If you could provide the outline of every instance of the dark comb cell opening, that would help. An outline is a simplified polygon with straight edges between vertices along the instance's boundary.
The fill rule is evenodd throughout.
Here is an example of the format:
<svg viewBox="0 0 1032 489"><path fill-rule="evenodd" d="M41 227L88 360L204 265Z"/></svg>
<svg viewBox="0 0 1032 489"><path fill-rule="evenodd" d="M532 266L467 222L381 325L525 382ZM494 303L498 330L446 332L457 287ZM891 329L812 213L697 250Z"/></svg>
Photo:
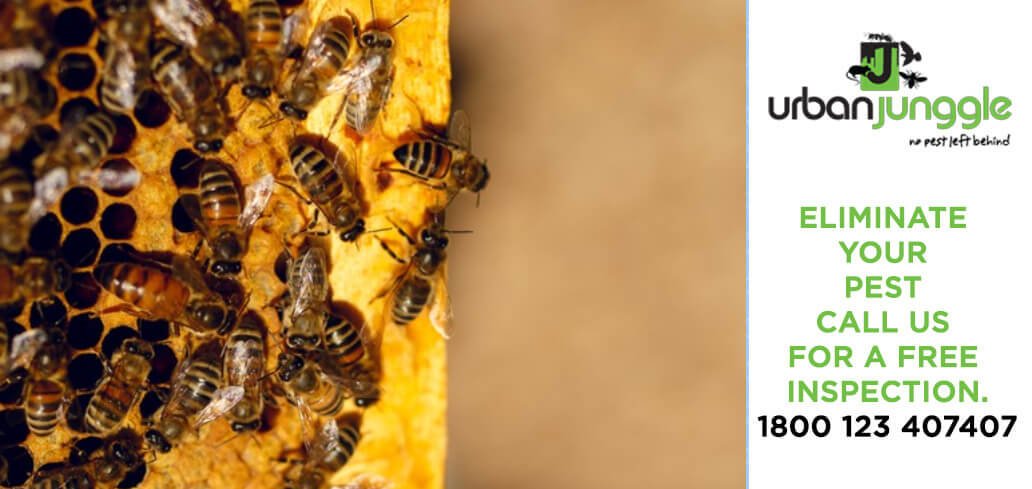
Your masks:
<svg viewBox="0 0 1032 489"><path fill-rule="evenodd" d="M139 338L139 333L129 326L121 325L109 331L103 340L101 350L106 358L111 359L113 354L122 344L126 340L130 338Z"/></svg>
<svg viewBox="0 0 1032 489"><path fill-rule="evenodd" d="M56 250L60 244L60 239L62 232L62 226L58 218L53 213L49 213L35 223L30 233L29 244L32 249L38 252L47 252Z"/></svg>
<svg viewBox="0 0 1032 489"><path fill-rule="evenodd" d="M62 256L69 265L75 268L84 267L92 265L98 256L100 249L100 242L95 233L90 229L77 229L68 234L62 246L61 250Z"/></svg>
<svg viewBox="0 0 1032 489"><path fill-rule="evenodd" d="M100 339L102 335L104 325L100 318L94 313L84 313L72 317L68 326L68 339L70 346L75 349L81 350L94 347Z"/></svg>
<svg viewBox="0 0 1032 489"><path fill-rule="evenodd" d="M178 231L185 233L190 233L196 231L195 224L183 207L179 198L173 205L172 212L172 221L174 228Z"/></svg>
<svg viewBox="0 0 1032 489"><path fill-rule="evenodd" d="M257 430L258 433L265 433L272 430L275 425L276 419L280 411L268 403L264 403L263 409L261 417L261 421Z"/></svg>
<svg viewBox="0 0 1032 489"><path fill-rule="evenodd" d="M101 289L92 276L91 272L80 272L72 274L71 284L69 288L65 293L65 298L69 306L76 309L85 309L93 306L98 302Z"/></svg>
<svg viewBox="0 0 1032 489"><path fill-rule="evenodd" d="M74 7L65 10L58 14L55 20L53 32L54 38L58 44L64 47L82 46L86 44L92 35L95 25L94 20L86 10L78 7Z"/></svg>
<svg viewBox="0 0 1032 489"><path fill-rule="evenodd" d="M103 362L96 353L86 353L75 356L67 366L68 378L69 383L76 391L90 391L94 389L99 385L104 373L104 369Z"/></svg>
<svg viewBox="0 0 1032 489"><path fill-rule="evenodd" d="M61 214L67 222L77 225L86 223L95 217L98 207L98 198L91 188L79 186L68 190L61 199L60 208Z"/></svg>
<svg viewBox="0 0 1032 489"><path fill-rule="evenodd" d="M141 334L141 338L149 342L158 342L166 340L170 337L171 327L169 322L164 320L155 320L137 319L137 327Z"/></svg>
<svg viewBox="0 0 1032 489"><path fill-rule="evenodd" d="M67 320L67 309L63 303L55 297L50 297L34 302L30 308L29 322L32 327L63 327Z"/></svg>
<svg viewBox="0 0 1032 489"><path fill-rule="evenodd" d="M81 91L91 86L97 73L97 69L93 61L89 56L79 53L69 53L62 57L58 66L58 80L66 89L74 91Z"/></svg>
<svg viewBox="0 0 1032 489"><path fill-rule="evenodd" d="M72 430L83 433L88 432L84 417L85 411L93 395L92 392L77 396L73 402L69 406L66 412L65 419L68 425Z"/></svg>
<svg viewBox="0 0 1032 489"><path fill-rule="evenodd" d="M79 439L75 442L69 452L69 463L74 466L82 465L89 461L89 457L103 446L104 442L101 438L94 436L90 436Z"/></svg>
<svg viewBox="0 0 1032 489"><path fill-rule="evenodd" d="M57 105L57 94L53 85L44 79L39 79L37 83L37 96L33 99L33 104L42 118L51 114Z"/></svg>
<svg viewBox="0 0 1032 489"><path fill-rule="evenodd" d="M120 115L113 117L116 124L116 131L110 151L111 154L122 154L129 150L136 136L137 132L135 125L129 117L124 115Z"/></svg>
<svg viewBox="0 0 1032 489"><path fill-rule="evenodd" d="M34 471L34 461L32 455L26 448L19 446L11 446L0 451L0 456L7 462L8 470L6 479L3 480L4 485L10 487L19 487L26 482Z"/></svg>
<svg viewBox="0 0 1032 489"><path fill-rule="evenodd" d="M103 33L102 36L98 38L95 44L94 49L100 60L105 60L107 53L107 42L103 38ZM101 85L98 83L98 100L100 100L99 90ZM99 15L103 21L104 15Z"/></svg>
<svg viewBox="0 0 1032 489"><path fill-rule="evenodd" d="M290 258L287 252L283 251L278 255L274 265L274 270L277 277L281 282L286 283L287 277L286 279L288 264Z"/></svg>
<svg viewBox="0 0 1032 489"><path fill-rule="evenodd" d="M169 389L159 387L148 391L144 396L140 403L139 407L141 418L145 420L153 416L164 403L161 398L167 398L169 394Z"/></svg>
<svg viewBox="0 0 1032 489"><path fill-rule="evenodd" d="M161 126L167 122L171 113L170 108L161 96L156 92L152 90L145 90L140 96L134 109L134 114L137 121L143 126L149 128L156 128Z"/></svg>
<svg viewBox="0 0 1032 489"><path fill-rule="evenodd" d="M198 155L192 151L187 149L180 149L174 155L170 167L171 174L176 186L180 188L194 188L198 186L198 183L201 166Z"/></svg>
<svg viewBox="0 0 1032 489"><path fill-rule="evenodd" d="M122 197L129 194L133 190L140 180L140 174L130 161L122 158L108 160L102 166L104 173L111 175L112 181L104 185L103 191L109 195L117 197Z"/></svg>
<svg viewBox="0 0 1032 489"><path fill-rule="evenodd" d="M162 344L153 345L155 355L151 362L152 369L149 375L148 379L151 384L162 384L170 381L178 361L173 350L168 345Z"/></svg>
<svg viewBox="0 0 1032 489"><path fill-rule="evenodd" d="M304 3L304 0L277 0L278 4L282 7L288 8L295 7L299 6Z"/></svg>
<svg viewBox="0 0 1032 489"><path fill-rule="evenodd" d="M0 446L14 445L19 444L25 441L28 435L28 427L26 423L25 412L23 409L10 409L8 410L0 411Z"/></svg>
<svg viewBox="0 0 1032 489"><path fill-rule="evenodd" d="M90 115L99 111L94 101L84 97L79 97L64 102L61 106L59 119L61 127L66 130L74 126Z"/></svg>
<svg viewBox="0 0 1032 489"><path fill-rule="evenodd" d="M13 319L20 315L25 305L25 300L20 298L12 302L0 305L0 319Z"/></svg>
<svg viewBox="0 0 1032 489"><path fill-rule="evenodd" d="M137 221L137 217L133 208L126 204L120 203L116 203L107 207L102 214L100 225L103 233L106 238L116 240L131 238L134 229Z"/></svg>
<svg viewBox="0 0 1032 489"><path fill-rule="evenodd" d="M140 256L140 253L128 243L115 243L105 246L98 263L136 262Z"/></svg>
<svg viewBox="0 0 1032 489"><path fill-rule="evenodd" d="M0 389L0 404L9 405L20 405L23 399L25 381L20 381L10 385L3 389Z"/></svg>
<svg viewBox="0 0 1032 489"><path fill-rule="evenodd" d="M118 485L118 489L129 489L137 486L142 482L146 475L147 471L147 467L146 463L141 463L135 468L129 471Z"/></svg>

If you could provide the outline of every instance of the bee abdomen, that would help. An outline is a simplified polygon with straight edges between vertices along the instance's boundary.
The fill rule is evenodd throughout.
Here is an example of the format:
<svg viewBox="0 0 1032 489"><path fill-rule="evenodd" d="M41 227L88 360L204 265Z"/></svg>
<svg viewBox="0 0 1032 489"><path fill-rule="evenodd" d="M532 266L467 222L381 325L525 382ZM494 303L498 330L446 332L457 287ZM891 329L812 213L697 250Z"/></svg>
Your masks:
<svg viewBox="0 0 1032 489"><path fill-rule="evenodd" d="M418 317L428 302L432 291L432 287L431 283L421 278L406 281L402 284L397 292L395 302L392 309L392 317L395 323L400 326L409 324Z"/></svg>
<svg viewBox="0 0 1032 489"><path fill-rule="evenodd" d="M214 394L221 385L221 366L217 366L209 363L196 363L191 365L186 375L188 384L190 385L190 394L184 398L184 410L185 414L190 415L197 413L211 402Z"/></svg>
<svg viewBox="0 0 1032 489"><path fill-rule="evenodd" d="M73 129L74 133L73 138L75 145L72 157L78 160L71 163L89 166L95 166L107 153L114 140L117 128L113 119L103 112L97 112L87 117Z"/></svg>
<svg viewBox="0 0 1032 489"><path fill-rule="evenodd" d="M23 171L14 166L6 165L0 169L0 216L10 219L18 219L28 211L30 203L33 198L33 189L27 177Z"/></svg>
<svg viewBox="0 0 1032 489"><path fill-rule="evenodd" d="M316 392L308 399L311 409L316 413L323 416L332 416L340 412L343 407L345 400L344 392L334 384L325 378L321 378L320 385Z"/></svg>
<svg viewBox="0 0 1032 489"><path fill-rule="evenodd" d="M278 3L274 0L252 0L247 10L246 21L247 38L251 49L256 50L270 50L278 48L282 31L282 15Z"/></svg>
<svg viewBox="0 0 1032 489"><path fill-rule="evenodd" d="M451 161L451 150L437 143L430 141L417 141L397 147L394 152L395 159L402 164L411 172L426 178L443 178L446 174Z"/></svg>
<svg viewBox="0 0 1032 489"><path fill-rule="evenodd" d="M113 380L107 380L96 392L88 404L85 415L85 423L90 430L97 433L105 433L117 427L124 419L128 411L135 400L135 396L130 390L128 386L121 386L115 385Z"/></svg>
<svg viewBox="0 0 1032 489"><path fill-rule="evenodd" d="M48 380L42 380L32 384L26 403L26 411L27 423L31 432L38 436L46 436L53 432L58 425L63 399L64 389L61 384Z"/></svg>
<svg viewBox="0 0 1032 489"><path fill-rule="evenodd" d="M344 189L343 179L324 154L313 147L305 144L299 144L291 148L291 155L294 171L302 186L316 203L323 203L342 193Z"/></svg>
<svg viewBox="0 0 1032 489"><path fill-rule="evenodd" d="M239 218L241 207L240 197L234 181L226 169L217 163L206 162L200 178L200 199L203 216L212 227L223 226L233 226Z"/></svg>
<svg viewBox="0 0 1032 489"><path fill-rule="evenodd" d="M328 327L325 340L327 349L341 364L350 364L356 362L361 359L364 353L364 348L358 331L350 322L344 321L338 325Z"/></svg>
<svg viewBox="0 0 1032 489"><path fill-rule="evenodd" d="M131 263L105 263L94 268L94 275L100 285L120 299L159 317L170 319L182 311L189 297L190 292L185 285L163 271Z"/></svg>
<svg viewBox="0 0 1032 489"><path fill-rule="evenodd" d="M320 461L321 465L328 470L335 471L344 466L352 456L361 438L359 430L348 422L339 427L338 442L337 450L328 451L324 459Z"/></svg>
<svg viewBox="0 0 1032 489"><path fill-rule="evenodd" d="M0 71L0 107L5 108L9 108L24 103L28 100L30 92L30 76L28 70L18 69L6 71Z"/></svg>

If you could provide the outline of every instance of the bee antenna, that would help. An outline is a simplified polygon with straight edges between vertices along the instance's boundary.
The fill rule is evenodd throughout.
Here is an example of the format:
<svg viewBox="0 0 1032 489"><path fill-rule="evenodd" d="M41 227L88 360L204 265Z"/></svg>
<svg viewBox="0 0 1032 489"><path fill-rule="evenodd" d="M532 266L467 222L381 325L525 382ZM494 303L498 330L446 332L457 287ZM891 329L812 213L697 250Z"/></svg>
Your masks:
<svg viewBox="0 0 1032 489"><path fill-rule="evenodd" d="M262 129L278 124L284 120L284 116L282 114L278 114L271 117L261 124L258 128Z"/></svg>
<svg viewBox="0 0 1032 489"><path fill-rule="evenodd" d="M376 18L374 2L374 0L370 0L370 2L371 20L375 20Z"/></svg>
<svg viewBox="0 0 1032 489"><path fill-rule="evenodd" d="M476 201L476 207L479 208L480 203L481 193L479 192L477 192Z"/></svg>
<svg viewBox="0 0 1032 489"><path fill-rule="evenodd" d="M248 99L240 111L236 116L235 119L240 120L241 120L243 115L251 105L253 103L253 99Z"/></svg>
<svg viewBox="0 0 1032 489"><path fill-rule="evenodd" d="M444 233L453 234L471 234L475 231L471 230L454 230L444 229L443 231Z"/></svg>
<svg viewBox="0 0 1032 489"><path fill-rule="evenodd" d="M407 14L398 19L388 27L388 30L392 29L398 25L403 21L407 19L409 15Z"/></svg>
<svg viewBox="0 0 1032 489"><path fill-rule="evenodd" d="M240 436L241 433L236 433L228 438L217 444L214 448L219 448L235 439Z"/></svg>

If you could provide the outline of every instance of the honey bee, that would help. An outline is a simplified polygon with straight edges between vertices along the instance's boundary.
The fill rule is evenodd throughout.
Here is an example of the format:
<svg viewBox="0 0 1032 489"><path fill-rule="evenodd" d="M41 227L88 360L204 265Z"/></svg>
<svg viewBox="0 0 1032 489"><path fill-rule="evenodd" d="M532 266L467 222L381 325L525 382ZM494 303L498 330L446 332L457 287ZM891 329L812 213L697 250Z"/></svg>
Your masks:
<svg viewBox="0 0 1032 489"><path fill-rule="evenodd" d="M65 291L69 285L71 277L71 269L62 259L50 259L42 257L30 257L25 259L21 265L16 265L9 263L0 263L0 304L10 304L21 300L30 301L37 301L46 297Z"/></svg>
<svg viewBox="0 0 1032 489"><path fill-rule="evenodd" d="M221 79L231 80L242 61L242 52L240 44L230 29L218 22L210 9L200 0L150 0L151 8L155 18L176 43L188 48L195 59L205 68Z"/></svg>
<svg viewBox="0 0 1032 489"><path fill-rule="evenodd" d="M126 3L122 12L118 12L104 27L104 33L108 43L105 54L104 71L100 92L101 103L108 110L118 113L132 113L138 98L148 84L150 75L150 64L148 44L151 33L150 12L144 0L131 0Z"/></svg>
<svg viewBox="0 0 1032 489"><path fill-rule="evenodd" d="M286 389L288 400L298 408L304 425L316 415L327 416L333 416L341 411L349 394L341 385L333 381L324 374L317 362L309 361L297 354L281 353L278 359L277 370L277 376Z"/></svg>
<svg viewBox="0 0 1032 489"><path fill-rule="evenodd" d="M362 330L365 324L356 324L362 319L356 314L330 314L323 330L323 343L326 354L336 361L338 365L343 366L354 364L363 358L365 351L362 336Z"/></svg>
<svg viewBox="0 0 1032 489"><path fill-rule="evenodd" d="M328 477L333 475L349 461L361 439L360 426L360 417L346 415L339 418L326 421L312 442L306 439L306 458L303 462L295 463L286 476L284 489L322 489L326 487Z"/></svg>
<svg viewBox="0 0 1032 489"><path fill-rule="evenodd" d="M290 261L287 277L288 290L286 298L288 303L283 315L283 324L282 333L289 348L297 350L314 350L319 347L326 319L326 303L329 293L327 260L325 250L316 246L309 246L302 250L298 257Z"/></svg>
<svg viewBox="0 0 1032 489"><path fill-rule="evenodd" d="M241 91L246 98L263 100L270 97L278 75L283 57L283 48L284 20L278 3L274 0L250 0L246 12L246 38L248 54L245 60L244 81Z"/></svg>
<svg viewBox="0 0 1032 489"><path fill-rule="evenodd" d="M96 481L102 486L113 486L119 482L131 471L145 463L142 456L143 446L143 439L135 430L128 428L123 428L103 441L103 451L100 457L93 460L87 465Z"/></svg>
<svg viewBox="0 0 1032 489"><path fill-rule="evenodd" d="M32 361L32 380L29 384L25 408L28 427L32 433L38 436L47 436L56 429L68 400L65 387L62 383L50 380L67 365L70 352L64 333L59 328L49 328L45 330L46 340Z"/></svg>
<svg viewBox="0 0 1032 489"><path fill-rule="evenodd" d="M446 259L446 250L449 240L445 234L450 231L444 229L443 220L443 211L429 213L431 221L420 233L419 244L399 226L395 226L398 231L414 249L411 257L407 262L399 257L384 241L379 240L382 248L394 259L405 266L390 285L373 298L373 301L388 295L387 303L390 309L390 319L398 326L407 325L415 319L429 306L431 324L443 338L450 338L450 304L444 288L438 283L443 281L443 266Z"/></svg>
<svg viewBox="0 0 1032 489"><path fill-rule="evenodd" d="M389 170L408 175L425 182L431 182L433 186L452 191L467 190L478 194L487 186L490 176L485 160L480 159L471 153L471 128L468 115L462 110L455 112L452 116L446 139L431 135L425 138L399 146L393 152L395 160L403 165L404 169Z"/></svg>
<svg viewBox="0 0 1032 489"><path fill-rule="evenodd" d="M198 333L204 334L212 332L223 335L236 321L236 311L230 308L225 301L208 287L197 264L188 257L175 255L170 266L158 263L148 265L132 262L119 262L101 263L94 268L94 275L99 285L126 303L107 311L122 311L147 319L163 319L185 326Z"/></svg>
<svg viewBox="0 0 1032 489"><path fill-rule="evenodd" d="M0 367L0 390L22 381L28 377L28 367L34 359L47 340L47 333L42 328L34 328L21 332L10 340L9 331L4 323L0 321L0 344L4 349L4 353ZM11 346L9 350L6 350L9 338Z"/></svg>
<svg viewBox="0 0 1032 489"><path fill-rule="evenodd" d="M354 241L365 231L362 204L358 195L358 183L348 172L338 167L335 158L332 162L323 151L305 142L295 141L290 148L292 168L304 191L319 211L324 214L332 227L339 231L340 240L347 242Z"/></svg>
<svg viewBox="0 0 1032 489"><path fill-rule="evenodd" d="M29 228L28 217L33 197L33 188L25 172L15 166L7 164L0 164L0 250L9 254L18 254L27 244ZM15 269L7 265L5 270L0 270L0 274L9 278L10 282L0 280L0 289L5 285L9 285L6 290L0 291L0 295L7 296L5 292L14 293L15 277Z"/></svg>
<svg viewBox="0 0 1032 489"><path fill-rule="evenodd" d="M210 340L200 346L178 370L174 382L172 395L167 404L163 406L157 420L144 436L149 445L161 453L167 453L181 440L188 430L196 430L201 426L229 412L242 399L244 392L243 387L237 386L223 387L223 360L222 356L223 344L218 340Z"/></svg>
<svg viewBox="0 0 1032 489"><path fill-rule="evenodd" d="M263 405L263 395L260 381L263 375L266 356L265 337L266 327L263 320L254 310L245 313L228 338L224 354L224 374L227 385L244 387L244 396L227 415L230 421L231 429L235 432L253 431L259 428Z"/></svg>
<svg viewBox="0 0 1032 489"><path fill-rule="evenodd" d="M274 179L272 175L266 175L247 188L243 196L227 166L217 160L204 160L200 171L198 193L185 195L181 201L184 209L202 233L212 260L210 270L215 276L235 275L241 272L241 260L246 253L251 229L264 210L271 196Z"/></svg>
<svg viewBox="0 0 1032 489"><path fill-rule="evenodd" d="M325 91L330 94L341 90L346 94L341 109L345 112L347 124L361 135L367 134L388 99L394 75L393 59L394 51L394 40L389 31L405 19L407 14L384 29L369 27L356 36L358 40L359 53L357 57L351 59L343 71L327 85ZM375 23L375 12L371 1L370 6ZM339 111L330 127L335 126Z"/></svg>
<svg viewBox="0 0 1032 489"><path fill-rule="evenodd" d="M280 94L281 99L280 110L287 117L299 120L305 120L309 112L328 93L327 89L345 66L353 40L358 34L358 23L354 15L348 12L350 17L336 16L326 20L318 25L312 35L299 63Z"/></svg>
<svg viewBox="0 0 1032 489"><path fill-rule="evenodd" d="M147 342L132 338L125 341L112 356L110 373L102 382L87 405L85 413L85 424L92 431L98 433L106 433L118 427L141 396L151 369L150 361L155 357L153 347Z"/></svg>
<svg viewBox="0 0 1032 489"><path fill-rule="evenodd" d="M221 150L229 125L217 88L210 77L187 54L183 49L172 43L165 41L158 44L151 62L151 68L158 87L179 120L185 123L191 131L194 139L194 148L201 152L213 152Z"/></svg>
<svg viewBox="0 0 1032 489"><path fill-rule="evenodd" d="M96 482L87 467L67 464L62 464L58 466L39 470L33 477L33 479L29 487L32 489L88 489L96 487Z"/></svg>

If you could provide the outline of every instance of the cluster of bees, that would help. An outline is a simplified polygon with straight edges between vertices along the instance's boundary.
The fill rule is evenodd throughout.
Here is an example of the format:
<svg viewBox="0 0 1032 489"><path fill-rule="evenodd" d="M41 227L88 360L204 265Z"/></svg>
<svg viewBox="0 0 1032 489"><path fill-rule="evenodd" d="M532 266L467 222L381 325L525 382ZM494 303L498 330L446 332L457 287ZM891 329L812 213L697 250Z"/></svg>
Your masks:
<svg viewBox="0 0 1032 489"><path fill-rule="evenodd" d="M145 90L154 89L189 132L192 148L203 156L188 163L198 175L196 189L183 192L178 202L202 237L191 255L123 247L116 258L102 258L90 271L96 285L119 302L100 314L122 312L146 320L168 321L177 334L182 327L188 348L157 411L146 420L142 433L127 426L126 418L148 390L156 347L137 336L124 339L105 360L104 375L80 413L88 437L74 444L64 459L33 472L25 484L34 488L115 487L140 466L175 449L205 425L224 418L235 433L247 434L262 429L264 405L284 399L302 421L304 456L289 463L283 477L285 488L310 489L329 487L329 477L348 462L361 438L361 413L344 410L348 398L361 410L379 401L376 347L359 315L339 311L330 303L329 254L321 235L356 243L368 235L401 267L374 299L383 301L387 321L403 327L430 309L438 296L448 240L443 211L462 190L479 194L490 178L484 161L470 153L470 119L461 111L454 113L446 137L418 129L419 138L396 147L388 171L440 192L442 201L416 230L407 230L384 215L391 227L368 230L360 185L346 156L325 147L323 136L295 133L287 143L288 178L269 173L245 185L229 163L217 158L226 138L255 101L270 114L260 128L286 122L300 127L316 104L334 94L343 94L330 127L363 138L374 130L393 83L394 29L405 17L387 25L373 20L364 27L352 12L309 24L307 8L300 6L289 14L274 0L250 0L242 15L222 0L106 0L102 37L105 43L98 97L101 107L64 127L26 166L14 163L13 156L35 140L34 128L54 96L41 81L56 50L38 9L27 0L4 0L0 20L10 28L0 34L0 307L21 311L25 303L42 304L68 287L71 268L60 257L35 254L28 244L30 230L72 186L118 187L133 186L140 175L100 166L117 138L116 116L135 114ZM70 348L63 328L43 325L16 332L0 322L0 390L23 384L23 407L29 431L38 438L53 434L66 419L74 392L66 380ZM286 293L270 304L249 304L249 293L240 280L252 230L277 191L315 209L297 249L284 237ZM410 244L410 253L399 253L375 234L395 231ZM231 116L225 95L236 86L247 101L239 113ZM276 338L255 308L273 307L280 322ZM0 456L0 484L9 483L9 460ZM446 319L430 321L446 337ZM276 354L276 368L267 372L267 357Z"/></svg>

